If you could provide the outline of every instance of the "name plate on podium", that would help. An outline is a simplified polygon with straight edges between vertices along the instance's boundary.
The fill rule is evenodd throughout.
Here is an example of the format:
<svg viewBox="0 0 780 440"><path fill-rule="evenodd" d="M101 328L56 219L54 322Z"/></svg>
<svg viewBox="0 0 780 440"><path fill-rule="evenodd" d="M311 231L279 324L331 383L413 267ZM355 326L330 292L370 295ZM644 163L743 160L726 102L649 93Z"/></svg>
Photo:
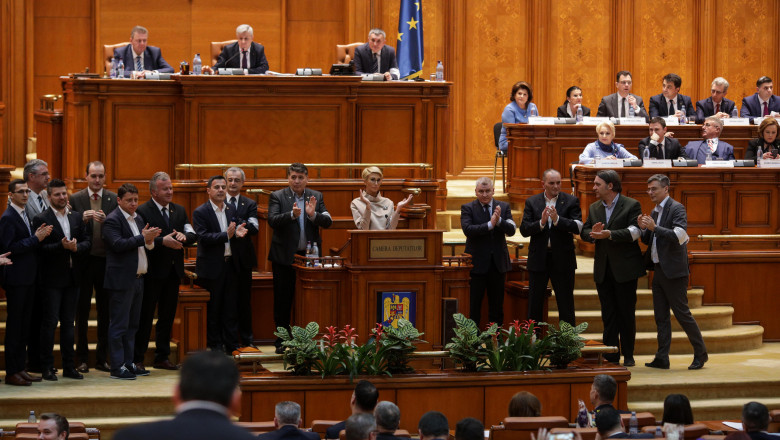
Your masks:
<svg viewBox="0 0 780 440"><path fill-rule="evenodd" d="M595 168L623 168L624 164L623 159L596 159L595 164Z"/></svg>
<svg viewBox="0 0 780 440"><path fill-rule="evenodd" d="M668 116L664 118L667 126L676 126L680 125L679 120L676 116Z"/></svg>
<svg viewBox="0 0 780 440"><path fill-rule="evenodd" d="M610 118L608 117L591 117L587 116L589 117L583 117L583 121L582 124L585 125L597 125L603 122L610 122Z"/></svg>
<svg viewBox="0 0 780 440"><path fill-rule="evenodd" d="M529 117L528 120L528 124L531 125L554 125L555 123L555 118L551 117Z"/></svg>
<svg viewBox="0 0 780 440"><path fill-rule="evenodd" d="M734 162L730 160L710 160L705 163L704 167L711 168L733 168L734 166Z"/></svg>
<svg viewBox="0 0 780 440"><path fill-rule="evenodd" d="M620 117L619 120L620 125L646 125L647 121L642 117Z"/></svg>
<svg viewBox="0 0 780 440"><path fill-rule="evenodd" d="M759 164L760 169L761 168L780 168L780 159L762 159Z"/></svg>
<svg viewBox="0 0 780 440"><path fill-rule="evenodd" d="M653 168L671 168L672 166L671 160L659 159L645 159L643 162L642 167Z"/></svg>
<svg viewBox="0 0 780 440"><path fill-rule="evenodd" d="M410 259L418 259L425 258L426 254L425 249L425 239L421 238L397 239L386 239L370 238L369 258L376 260L389 259L387 260Z"/></svg>
<svg viewBox="0 0 780 440"><path fill-rule="evenodd" d="M746 126L750 125L749 118L724 118L720 120L722 121L724 126Z"/></svg>

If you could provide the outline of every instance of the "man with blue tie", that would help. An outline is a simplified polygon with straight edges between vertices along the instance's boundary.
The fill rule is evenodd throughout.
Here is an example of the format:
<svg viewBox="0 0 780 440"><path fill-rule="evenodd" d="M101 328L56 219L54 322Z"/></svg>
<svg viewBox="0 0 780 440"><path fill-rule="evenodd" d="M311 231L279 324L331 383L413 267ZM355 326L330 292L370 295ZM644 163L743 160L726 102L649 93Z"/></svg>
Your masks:
<svg viewBox="0 0 780 440"><path fill-rule="evenodd" d="M705 164L707 159L708 154L714 160L733 160L735 159L733 146L724 141L718 139L723 129L723 123L721 119L714 116L706 118L702 126L702 136L703 140L693 141L689 142L685 147L685 155L692 159L696 159L699 164Z"/></svg>
<svg viewBox="0 0 780 440"><path fill-rule="evenodd" d="M129 77L134 70L137 78L143 78L151 72L172 73L175 71L162 57L160 48L147 45L148 39L148 30L141 26L135 26L131 32L130 44L114 50L114 58L123 60L125 70L124 75Z"/></svg>
<svg viewBox="0 0 780 440"><path fill-rule="evenodd" d="M774 116L780 112L780 96L773 95L773 80L767 76L763 76L757 80L756 84L757 92L753 95L744 97L742 101L741 117L746 118L758 118L770 116Z"/></svg>
<svg viewBox="0 0 780 440"><path fill-rule="evenodd" d="M30 376L25 370L25 362L29 331L29 324L32 313L37 268L36 253L41 241L47 237L53 229L51 225L42 225L34 231L25 210L30 191L24 180L14 179L8 185L9 204L0 219L0 252L11 252L12 265L5 266L1 282L7 297L7 314L5 340L6 383L10 385L28 386L34 381L41 381L40 377Z"/></svg>

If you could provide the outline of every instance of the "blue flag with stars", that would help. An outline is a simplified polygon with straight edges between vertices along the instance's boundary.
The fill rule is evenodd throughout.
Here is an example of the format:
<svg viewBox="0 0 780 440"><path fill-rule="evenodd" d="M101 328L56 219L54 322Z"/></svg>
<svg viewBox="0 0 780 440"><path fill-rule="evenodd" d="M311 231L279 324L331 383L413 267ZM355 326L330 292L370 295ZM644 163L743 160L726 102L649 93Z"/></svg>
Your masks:
<svg viewBox="0 0 780 440"><path fill-rule="evenodd" d="M400 73L400 78L405 79L409 79L419 77L422 73L424 57L423 40L422 5L422 0L401 0L399 19L397 43L397 61Z"/></svg>

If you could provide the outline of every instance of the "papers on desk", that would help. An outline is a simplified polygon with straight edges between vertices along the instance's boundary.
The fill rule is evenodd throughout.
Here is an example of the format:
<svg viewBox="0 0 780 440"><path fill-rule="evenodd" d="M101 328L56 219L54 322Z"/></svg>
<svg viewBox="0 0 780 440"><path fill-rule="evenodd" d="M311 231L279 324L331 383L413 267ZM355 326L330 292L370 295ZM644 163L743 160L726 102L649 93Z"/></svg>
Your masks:
<svg viewBox="0 0 780 440"><path fill-rule="evenodd" d="M531 125L554 125L555 123L555 118L551 117L529 117L528 120L528 124Z"/></svg>
<svg viewBox="0 0 780 440"><path fill-rule="evenodd" d="M733 168L734 166L734 162L730 160L708 160L703 166L703 167L712 168Z"/></svg>
<svg viewBox="0 0 780 440"><path fill-rule="evenodd" d="M672 163L671 159L667 160L663 159L645 159L642 164L642 167L649 168L672 168Z"/></svg>
<svg viewBox="0 0 780 440"><path fill-rule="evenodd" d="M749 118L724 118L720 120L722 121L724 126L746 126L750 125L750 123Z"/></svg>
<svg viewBox="0 0 780 440"><path fill-rule="evenodd" d="M742 423L738 422L734 422L724 421L722 423L730 428L742 431L743 430Z"/></svg>

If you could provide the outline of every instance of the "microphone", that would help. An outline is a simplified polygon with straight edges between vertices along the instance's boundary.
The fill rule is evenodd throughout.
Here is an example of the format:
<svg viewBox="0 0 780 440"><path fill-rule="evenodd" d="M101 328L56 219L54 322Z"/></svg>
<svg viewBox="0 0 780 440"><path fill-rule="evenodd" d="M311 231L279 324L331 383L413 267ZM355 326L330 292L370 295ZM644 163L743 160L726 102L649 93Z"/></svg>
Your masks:
<svg viewBox="0 0 780 440"><path fill-rule="evenodd" d="M239 55L242 51L243 50L239 48L239 50L233 55L223 62L223 64L221 67L225 68L227 67L227 63ZM220 64L219 60L212 68L216 69L220 68L219 64Z"/></svg>
<svg viewBox="0 0 780 440"><path fill-rule="evenodd" d="M617 146L613 141L612 145L613 151L613 155L614 153L615 158L619 158L618 157L619 150Z"/></svg>

